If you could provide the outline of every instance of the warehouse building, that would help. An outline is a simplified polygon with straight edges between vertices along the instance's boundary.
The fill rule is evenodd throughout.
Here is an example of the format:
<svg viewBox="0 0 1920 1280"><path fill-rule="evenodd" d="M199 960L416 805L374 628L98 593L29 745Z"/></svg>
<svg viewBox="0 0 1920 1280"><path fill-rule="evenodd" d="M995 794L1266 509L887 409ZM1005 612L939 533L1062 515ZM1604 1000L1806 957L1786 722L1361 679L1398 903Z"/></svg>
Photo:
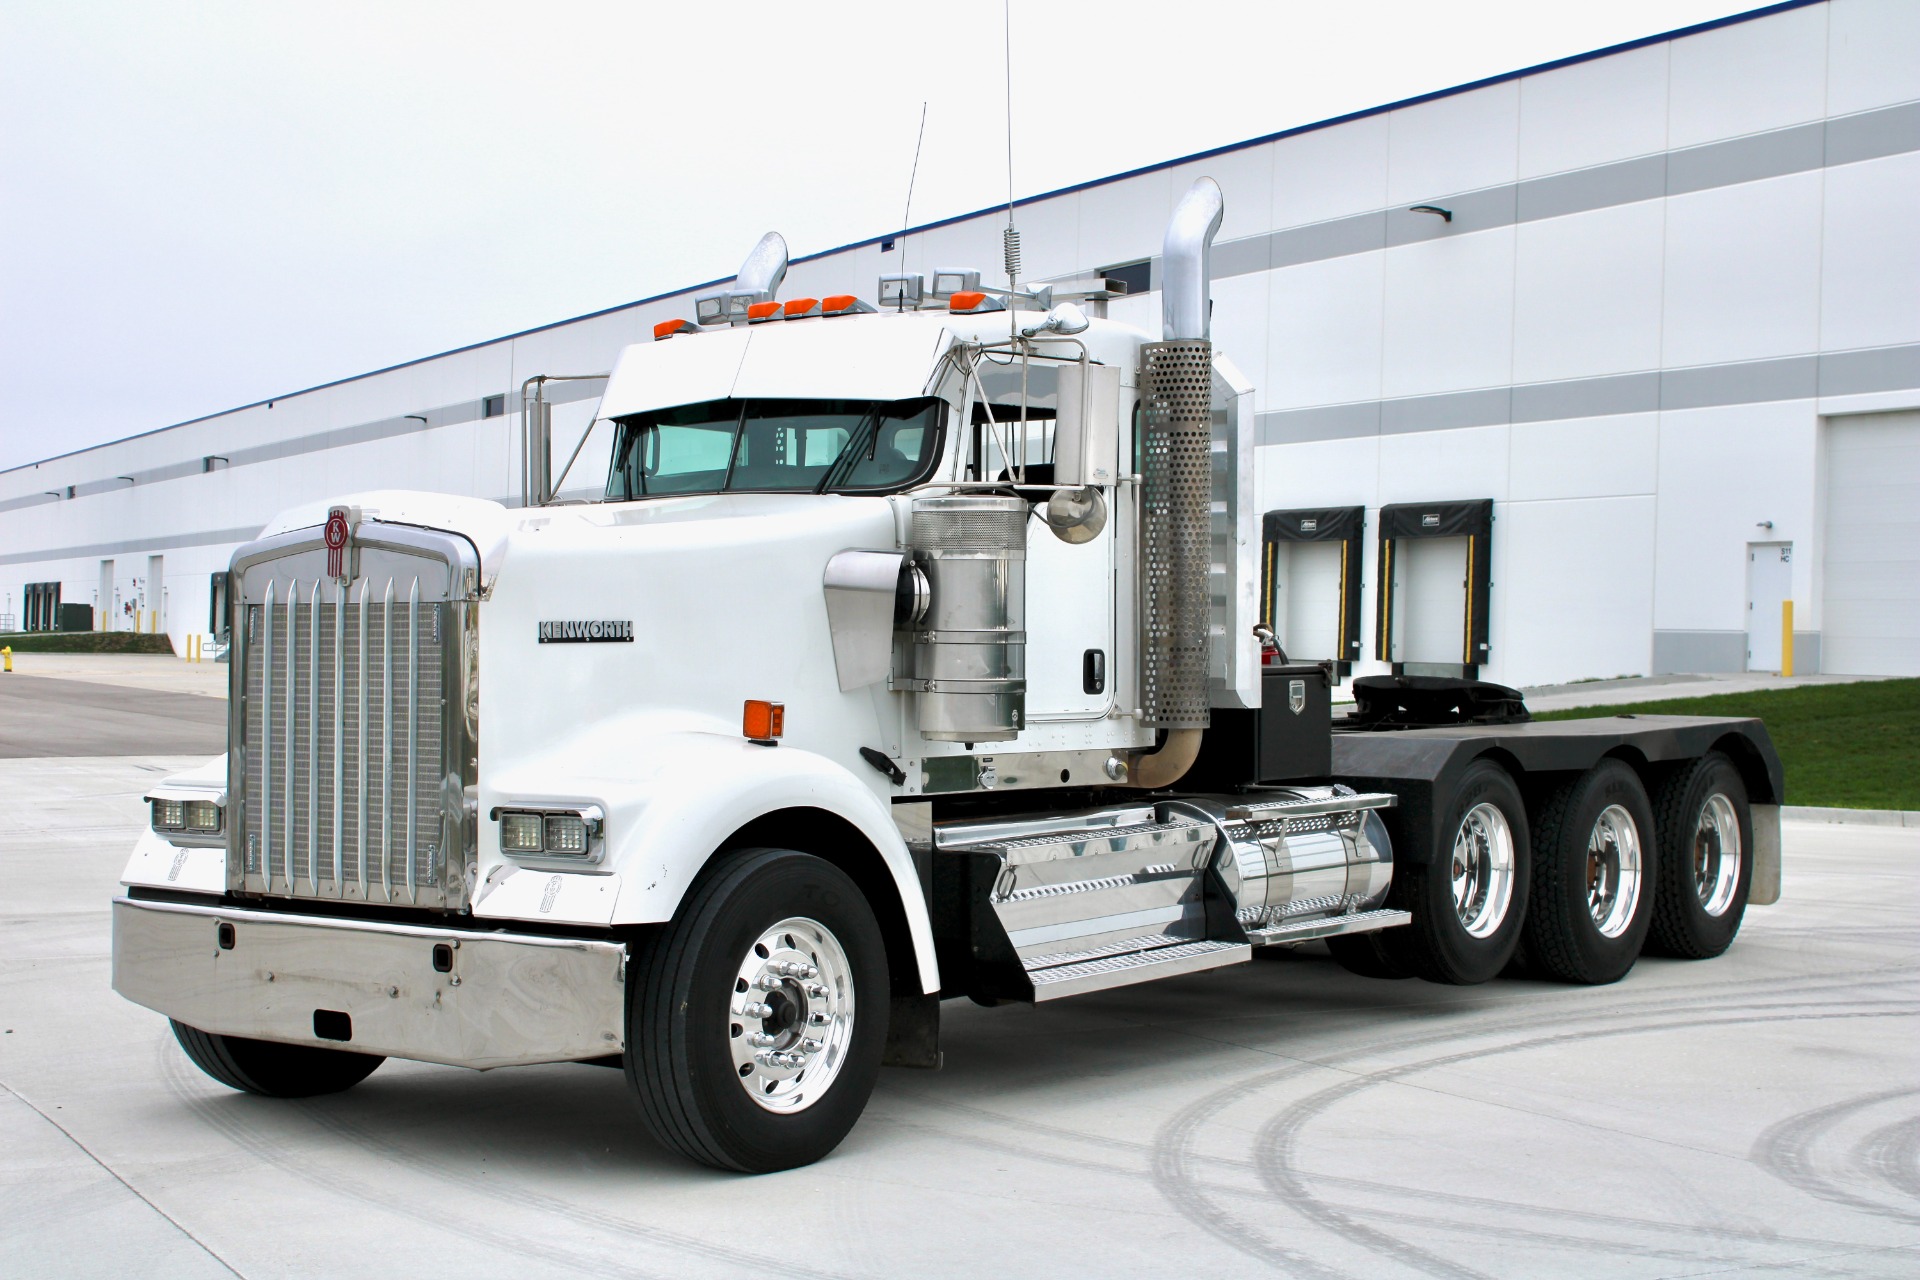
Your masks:
<svg viewBox="0 0 1920 1280"><path fill-rule="evenodd" d="M1226 218L1214 255L1214 339L1258 388L1257 490L1273 620L1293 657L1340 660L1350 672L1467 670L1514 685L1648 673L1779 669L1787 601L1796 670L1920 675L1920 6L1903 0L1816 0L1781 5L1024 200L1016 212L1033 281L1102 272L1134 287L1109 314L1158 332L1157 253L1168 210L1196 174L1213 175L1226 192ZM91 614L101 626L187 634L215 629L231 551L284 506L371 488L420 487L519 503L521 386L530 376L600 374L660 320L690 316L705 284L0 472L0 595L12 626ZM997 208L795 260L784 296L873 291L885 272L997 263L1005 210ZM611 432L592 423L599 380L548 384L559 459L592 427L561 496L596 495Z"/></svg>

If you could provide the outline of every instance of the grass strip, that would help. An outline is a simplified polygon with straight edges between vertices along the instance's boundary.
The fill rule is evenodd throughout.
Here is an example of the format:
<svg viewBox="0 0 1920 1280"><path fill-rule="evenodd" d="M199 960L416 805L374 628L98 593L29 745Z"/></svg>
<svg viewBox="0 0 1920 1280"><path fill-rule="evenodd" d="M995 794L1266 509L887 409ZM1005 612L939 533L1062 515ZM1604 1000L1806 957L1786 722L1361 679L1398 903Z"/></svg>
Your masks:
<svg viewBox="0 0 1920 1280"><path fill-rule="evenodd" d="M1920 678L1823 685L1534 713L1542 721L1634 714L1754 717L1763 721L1783 761L1787 804L1870 809L1920 810Z"/></svg>
<svg viewBox="0 0 1920 1280"><path fill-rule="evenodd" d="M167 634L141 633L127 631L93 632L70 632L44 632L0 633L0 647L10 647L17 653L61 653L174 654Z"/></svg>

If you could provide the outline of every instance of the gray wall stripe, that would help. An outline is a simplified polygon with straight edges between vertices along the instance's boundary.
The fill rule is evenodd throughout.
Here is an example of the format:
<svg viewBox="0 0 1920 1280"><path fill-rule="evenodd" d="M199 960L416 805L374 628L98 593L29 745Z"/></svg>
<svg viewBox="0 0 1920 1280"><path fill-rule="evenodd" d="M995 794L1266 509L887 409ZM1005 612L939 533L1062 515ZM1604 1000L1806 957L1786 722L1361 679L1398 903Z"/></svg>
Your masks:
<svg viewBox="0 0 1920 1280"><path fill-rule="evenodd" d="M418 415L427 419L426 424L405 415L336 428L243 448L229 449L222 456L228 461L220 470L329 450L483 420L483 400L477 399L424 410ZM131 473L136 486L205 474L202 457L186 462L170 464ZM548 403L559 405L597 397L605 384L601 381L557 383L549 389ZM129 487L123 478L82 483L73 486L75 499L101 493L124 491ZM64 501L41 493L0 501L0 512ZM518 409L496 419L504 424L518 419Z"/></svg>
<svg viewBox="0 0 1920 1280"><path fill-rule="evenodd" d="M1214 274L1223 277L1279 268L1505 226L1704 190L1920 150L1920 101L1487 188L1432 196L1426 199L1453 212L1452 223L1399 206L1224 242L1214 248Z"/></svg>
<svg viewBox="0 0 1920 1280"><path fill-rule="evenodd" d="M1261 445L1650 412L1905 390L1920 392L1920 344L1673 369L1266 412L1256 416L1256 442Z"/></svg>

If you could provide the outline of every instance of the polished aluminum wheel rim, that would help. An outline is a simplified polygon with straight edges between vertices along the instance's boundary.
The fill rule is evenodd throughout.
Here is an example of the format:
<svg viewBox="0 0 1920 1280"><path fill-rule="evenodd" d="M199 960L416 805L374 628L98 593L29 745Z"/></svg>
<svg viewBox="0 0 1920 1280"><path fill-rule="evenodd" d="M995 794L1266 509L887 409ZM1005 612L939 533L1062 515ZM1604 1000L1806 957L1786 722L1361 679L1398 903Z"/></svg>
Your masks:
<svg viewBox="0 0 1920 1280"><path fill-rule="evenodd" d="M824 1095L843 1066L851 1044L855 1007L853 976L846 953L830 930L810 918L790 917L772 925L751 945L739 967L730 1000L729 1039L737 1079L755 1103L771 1111L790 1113L803 1110Z"/></svg>
<svg viewBox="0 0 1920 1280"><path fill-rule="evenodd" d="M1640 833L1630 813L1621 805L1610 805L1600 813L1591 831L1587 853L1589 907L1595 926L1604 937L1621 937L1633 919L1641 892L1642 860Z"/></svg>
<svg viewBox="0 0 1920 1280"><path fill-rule="evenodd" d="M1512 831L1502 810L1490 803L1481 803L1470 809L1460 822L1453 845L1451 867L1453 901L1461 925L1470 937L1485 938L1497 931L1503 922L1512 900L1515 855Z"/></svg>
<svg viewBox="0 0 1920 1280"><path fill-rule="evenodd" d="M1741 836L1736 812L1730 799L1720 792L1709 797L1702 807L1693 840L1692 856L1694 881L1700 904L1707 915L1716 917L1724 914L1731 905L1738 885L1742 855Z"/></svg>

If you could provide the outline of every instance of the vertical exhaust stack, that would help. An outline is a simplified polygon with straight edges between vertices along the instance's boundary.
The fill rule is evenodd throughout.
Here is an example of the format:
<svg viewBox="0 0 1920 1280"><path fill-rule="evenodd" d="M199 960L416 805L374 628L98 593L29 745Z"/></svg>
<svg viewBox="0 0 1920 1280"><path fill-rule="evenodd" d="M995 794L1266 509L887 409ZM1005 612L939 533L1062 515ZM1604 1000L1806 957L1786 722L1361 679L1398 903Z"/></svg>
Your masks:
<svg viewBox="0 0 1920 1280"><path fill-rule="evenodd" d="M1169 730L1161 749L1130 761L1127 784L1148 789L1171 785L1190 769L1209 721L1208 677L1210 601L1212 351L1210 339L1210 249L1222 221L1225 199L1212 178L1197 178L1171 215L1162 251L1163 340L1142 348L1143 455L1140 655L1142 708L1146 725Z"/></svg>
<svg viewBox="0 0 1920 1280"><path fill-rule="evenodd" d="M783 238L778 232L767 232L756 244L739 269L732 292L761 294L770 301L777 293L784 279L789 263L788 248Z"/></svg>

